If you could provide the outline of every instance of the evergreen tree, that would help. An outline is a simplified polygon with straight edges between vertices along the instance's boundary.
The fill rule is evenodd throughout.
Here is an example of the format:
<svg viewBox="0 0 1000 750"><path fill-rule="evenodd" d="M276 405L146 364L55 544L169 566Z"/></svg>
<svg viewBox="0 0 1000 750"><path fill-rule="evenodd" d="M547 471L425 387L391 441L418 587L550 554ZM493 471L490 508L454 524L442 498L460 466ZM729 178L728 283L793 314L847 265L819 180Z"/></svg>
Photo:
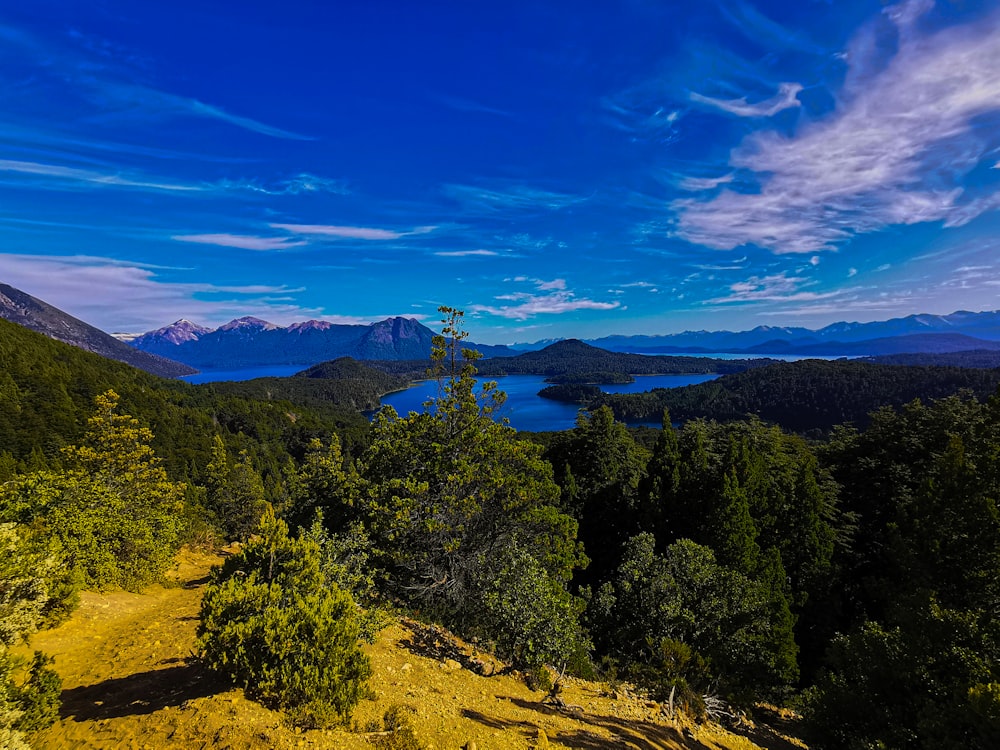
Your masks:
<svg viewBox="0 0 1000 750"><path fill-rule="evenodd" d="M258 524L265 507L265 492L261 475L254 469L247 451L241 452L237 461L232 461L220 436L216 435L213 440L211 458L206 470L207 502L227 538L231 540L245 540Z"/></svg>
<svg viewBox="0 0 1000 750"><path fill-rule="evenodd" d="M32 525L43 535L57 539L68 566L81 572L87 585L103 588L117 585L135 590L160 577L169 566L178 547L183 511L184 486L170 481L151 447L152 433L130 416L117 413L118 395L111 391L96 398L97 411L88 422L88 430L82 443L64 450L69 469L61 473L41 472L20 476L0 489L0 517Z"/></svg>
<svg viewBox="0 0 1000 750"><path fill-rule="evenodd" d="M255 537L214 572L202 603L198 633L201 652L208 666L228 676L251 696L288 711L296 724L321 727L348 720L355 705L366 694L371 668L369 658L359 649L359 627L356 606L350 595L322 574L320 547L308 537L289 538L287 525L266 509Z"/></svg>
<svg viewBox="0 0 1000 750"><path fill-rule="evenodd" d="M56 717L61 684L57 675L48 665L52 660L37 651L23 681L15 681L15 675L26 667L26 660L13 654L11 649L24 643L29 635L43 625L50 600L47 581L52 579L59 560L35 549L25 541L15 523L0 523L0 747L16 750L27 750L24 732L43 728L50 725Z"/></svg>
<svg viewBox="0 0 1000 750"><path fill-rule="evenodd" d="M617 556L626 540L641 530L642 513L639 490L649 457L646 451L637 445L623 424L616 422L610 409L603 407L590 414L581 411L574 429L558 436L544 455L555 467L565 467L560 482L562 490L562 507L576 518L579 525L579 537L591 561L585 575L587 581L601 581L617 564Z"/></svg>
<svg viewBox="0 0 1000 750"><path fill-rule="evenodd" d="M464 337L460 312L443 307L445 336L436 338L434 356L440 378L440 394L423 412L401 417L386 408L375 419L371 444L358 463L361 480L360 515L393 593L467 632L488 624L483 605L488 577L483 573L515 545L535 560L539 573L561 587L583 559L576 537L576 522L557 508L559 489L553 480L551 466L541 458L541 447L520 439L512 428L494 420L494 412L504 399L492 383L485 383L477 393L473 376L476 353L459 348Z"/></svg>

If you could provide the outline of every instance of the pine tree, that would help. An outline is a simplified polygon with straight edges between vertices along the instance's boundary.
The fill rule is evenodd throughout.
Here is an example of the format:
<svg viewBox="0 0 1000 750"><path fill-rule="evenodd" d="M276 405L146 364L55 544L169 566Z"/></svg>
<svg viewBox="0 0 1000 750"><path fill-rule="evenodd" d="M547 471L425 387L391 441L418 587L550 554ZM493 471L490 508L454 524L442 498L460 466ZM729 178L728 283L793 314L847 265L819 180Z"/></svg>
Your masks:
<svg viewBox="0 0 1000 750"><path fill-rule="evenodd" d="M214 572L202 603L198 633L201 653L209 668L227 675L251 696L289 711L294 722L303 726L323 727L348 720L355 705L366 693L372 665L360 648L357 609L351 596L322 574L320 547L310 537L290 538L287 526L268 508L262 517L255 537Z"/></svg>

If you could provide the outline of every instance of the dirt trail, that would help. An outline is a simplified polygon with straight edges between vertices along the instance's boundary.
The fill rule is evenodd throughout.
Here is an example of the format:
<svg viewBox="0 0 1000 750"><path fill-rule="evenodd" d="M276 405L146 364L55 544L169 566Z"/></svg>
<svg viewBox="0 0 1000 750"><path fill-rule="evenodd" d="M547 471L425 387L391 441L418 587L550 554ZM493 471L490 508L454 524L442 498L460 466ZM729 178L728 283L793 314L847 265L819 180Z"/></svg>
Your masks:
<svg viewBox="0 0 1000 750"><path fill-rule="evenodd" d="M190 659L194 646L198 610L208 570L218 557L184 551L171 575L175 585L153 587L145 593L84 593L80 607L67 624L33 637L31 647L53 655L64 686L62 718L55 726L31 738L38 750L97 748L140 750L218 748L258 750L310 747L370 750L373 746L364 735L338 730L301 732L287 726L280 715L244 698L242 690L228 688ZM583 712L559 710L541 703L542 696L512 677L483 677L446 658L416 646L413 630L397 624L383 632L379 642L370 648L375 672L372 683L377 699L360 704L354 716L359 727L378 719L390 705L412 706L414 731L429 750L453 750L473 745L479 750L516 750L539 747L597 749L678 750L684 748L712 750L792 750L801 746L775 734L753 733L760 744L716 727L689 728L667 722L657 706L630 696L603 697L595 684L570 680L562 696L566 703L579 705Z"/></svg>

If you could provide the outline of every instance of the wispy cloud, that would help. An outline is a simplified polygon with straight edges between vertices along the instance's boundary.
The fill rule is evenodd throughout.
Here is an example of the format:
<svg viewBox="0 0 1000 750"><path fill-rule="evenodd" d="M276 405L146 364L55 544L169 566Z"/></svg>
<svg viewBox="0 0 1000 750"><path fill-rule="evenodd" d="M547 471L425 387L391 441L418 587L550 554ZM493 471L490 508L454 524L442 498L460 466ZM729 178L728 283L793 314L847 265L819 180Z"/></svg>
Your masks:
<svg viewBox="0 0 1000 750"><path fill-rule="evenodd" d="M121 57L95 53L93 44L84 44L74 47L49 39L42 39L16 27L0 25L0 37L32 60L39 75L63 85L68 85L102 112L120 116L165 118L188 117L220 121L248 131L275 138L297 140L315 140L310 137L264 123L253 118L232 113L218 106L135 82L132 69Z"/></svg>
<svg viewBox="0 0 1000 750"><path fill-rule="evenodd" d="M472 250L446 251L440 251L434 252L434 255L442 257L467 257L471 256L480 257L491 257L498 256L501 254L493 250L481 249L476 249Z"/></svg>
<svg viewBox="0 0 1000 750"><path fill-rule="evenodd" d="M684 114L681 109L662 105L662 86L655 82L648 82L601 100L601 106L607 114L607 121L611 126L636 138L642 138L661 143L668 143L678 138L678 124Z"/></svg>
<svg viewBox="0 0 1000 750"><path fill-rule="evenodd" d="M433 226L422 226L403 231L379 228L333 225L272 223L270 227L299 235L325 237L343 239L357 239L371 241L397 240L405 237L423 235L433 232L437 227Z"/></svg>
<svg viewBox="0 0 1000 750"><path fill-rule="evenodd" d="M0 159L0 172L16 173L49 180L49 184L57 187L76 186L137 189L155 191L178 192L203 192L211 188L205 185L190 184L160 181L132 174L103 172L75 167L34 162Z"/></svg>
<svg viewBox="0 0 1000 750"><path fill-rule="evenodd" d="M463 112L487 114L509 118L514 116L512 113L502 109L490 106L477 101L465 98L445 95L436 95L434 98L452 109Z"/></svg>
<svg viewBox="0 0 1000 750"><path fill-rule="evenodd" d="M258 179L235 180L228 180L217 183L222 187L260 193L267 195L299 195L317 193L325 193L339 195L348 195L351 191L348 181L343 179L323 177L306 173L301 173L291 178L279 181L271 185L263 183Z"/></svg>
<svg viewBox="0 0 1000 750"><path fill-rule="evenodd" d="M800 30L790 30L764 14L751 4L746 2L725 2L720 4L721 13L732 23L734 29L744 34L749 41L763 46L770 51L787 48L815 54L823 54L827 51L811 40Z"/></svg>
<svg viewBox="0 0 1000 750"><path fill-rule="evenodd" d="M188 182L150 175L109 164L99 164L101 169L73 165L20 160L0 159L0 172L29 176L33 187L52 190L113 189L184 194L220 195L244 192L272 195L299 195L309 193L327 193L347 195L350 191L345 181L302 173L292 178L268 184L256 179L235 180L225 179L214 182Z"/></svg>
<svg viewBox="0 0 1000 750"><path fill-rule="evenodd" d="M753 104L749 103L745 97L729 100L718 99L691 92L690 97L691 101L713 107L741 117L769 117L786 109L801 106L797 96L803 88L801 84L790 82L780 83L778 91L773 97Z"/></svg>
<svg viewBox="0 0 1000 750"><path fill-rule="evenodd" d="M735 178L733 172L719 177L711 178L685 177L679 180L678 185L682 190L691 191L701 191L714 189L722 185L731 183Z"/></svg>
<svg viewBox="0 0 1000 750"><path fill-rule="evenodd" d="M264 237L252 235L241 235L222 233L214 234L174 235L171 239L188 243L205 244L258 251L277 251L289 249L307 244L304 240L294 240L288 237Z"/></svg>
<svg viewBox="0 0 1000 750"><path fill-rule="evenodd" d="M730 295L709 300L708 303L719 304L758 302L797 302L821 300L841 296L843 292L820 293L801 291L801 287L814 283L802 276L790 276L784 273L765 276L753 276L744 281L729 285Z"/></svg>
<svg viewBox="0 0 1000 750"><path fill-rule="evenodd" d="M583 310L610 310L622 307L619 301L603 302L585 298L579 298L571 291L567 289L565 280L559 279L548 281L523 277L518 277L509 280L516 283L531 283L537 292L517 292L495 296L496 301L517 303L505 305L473 305L469 307L470 312L478 314L487 314L511 320L525 320L543 314L561 314Z"/></svg>
<svg viewBox="0 0 1000 750"><path fill-rule="evenodd" d="M950 227L967 223L982 213L1000 207L1000 192L993 185L970 191L960 181L1000 144L1000 131L974 126L982 117L1000 112L1000 77L996 72L996 60L1000 59L1000 13L967 24L924 35L914 22L932 3L920 0L889 7L881 23L892 24L898 42L893 56L878 66L870 58L875 52L847 56L851 69L836 110L821 120L803 125L793 137L765 130L749 136L731 155L730 166L757 174L760 189L747 193L726 190L708 201L681 199L671 205L676 214L675 235L694 243L725 250L750 242L778 253L811 253L836 247L857 234L873 232L892 225L939 221Z"/></svg>
<svg viewBox="0 0 1000 750"><path fill-rule="evenodd" d="M486 187L456 184L449 184L442 187L445 196L459 203L465 211L472 214L489 215L513 211L554 211L585 201L586 197L536 188L524 185L513 185L498 187Z"/></svg>

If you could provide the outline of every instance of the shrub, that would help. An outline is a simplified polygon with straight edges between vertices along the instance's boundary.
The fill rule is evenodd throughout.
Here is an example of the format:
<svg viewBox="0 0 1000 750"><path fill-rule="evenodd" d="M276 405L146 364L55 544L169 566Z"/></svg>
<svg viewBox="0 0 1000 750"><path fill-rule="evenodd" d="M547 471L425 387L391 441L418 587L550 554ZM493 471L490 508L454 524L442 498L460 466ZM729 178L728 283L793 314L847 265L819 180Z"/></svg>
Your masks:
<svg viewBox="0 0 1000 750"><path fill-rule="evenodd" d="M257 536L215 572L202 604L198 643L207 666L227 675L256 699L288 711L293 722L302 726L323 727L348 720L355 705L366 694L371 668L368 657L360 650L357 607L349 594L322 576L319 545L307 538L289 538L287 526L268 509L261 521Z"/></svg>

